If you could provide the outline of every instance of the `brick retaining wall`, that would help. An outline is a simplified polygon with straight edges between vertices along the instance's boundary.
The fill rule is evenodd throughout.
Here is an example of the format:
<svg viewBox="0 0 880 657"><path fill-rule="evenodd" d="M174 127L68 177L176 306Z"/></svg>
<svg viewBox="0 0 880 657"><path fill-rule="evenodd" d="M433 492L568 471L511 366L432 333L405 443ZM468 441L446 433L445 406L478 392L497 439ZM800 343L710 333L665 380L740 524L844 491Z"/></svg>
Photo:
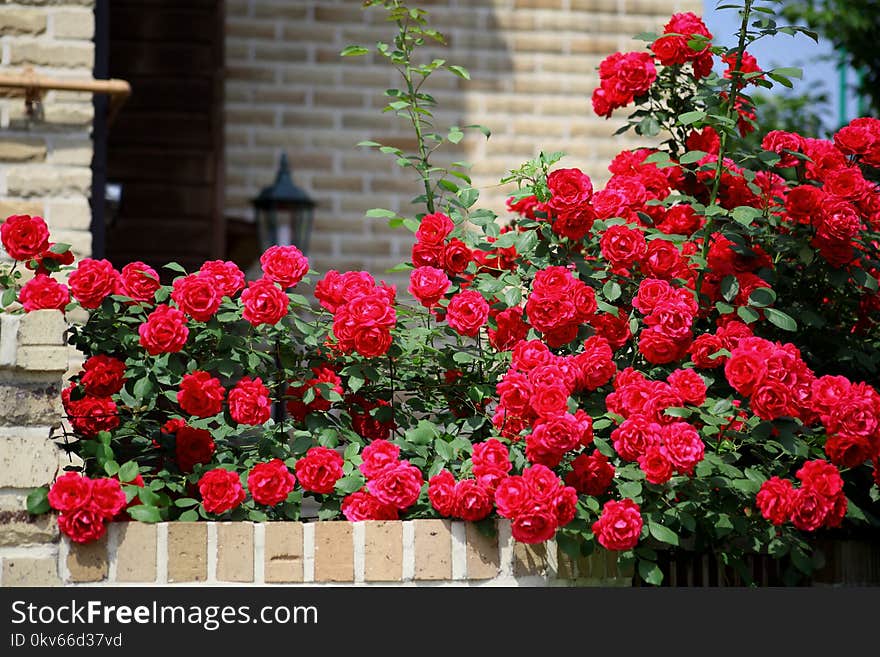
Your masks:
<svg viewBox="0 0 880 657"><path fill-rule="evenodd" d="M442 520L351 522L346 521L249 523L239 522L112 523L106 536L96 543L82 545L61 541L59 577L64 585L141 585L160 586L196 583L230 585L363 585L631 586L632 574L618 571L615 555L601 550L575 562L558 550L554 542L531 546L512 541L508 521L497 520L495 536L484 535L475 524Z"/></svg>

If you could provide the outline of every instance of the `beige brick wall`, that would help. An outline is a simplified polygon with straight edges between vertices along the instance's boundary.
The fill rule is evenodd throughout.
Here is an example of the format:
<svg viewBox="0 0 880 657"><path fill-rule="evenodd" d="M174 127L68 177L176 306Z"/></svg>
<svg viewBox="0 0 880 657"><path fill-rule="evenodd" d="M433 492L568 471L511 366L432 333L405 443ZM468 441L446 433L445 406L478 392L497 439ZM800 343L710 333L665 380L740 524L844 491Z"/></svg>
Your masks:
<svg viewBox="0 0 880 657"><path fill-rule="evenodd" d="M53 241L70 243L78 256L83 257L91 254L90 213L89 205L92 150L91 131L93 114L91 93L49 91L42 102L42 119L31 119L26 115L23 97L17 92L0 89L0 223L11 214L41 215L48 221ZM17 73L30 68L37 73L61 78L91 79L94 60L94 0L6 0L0 4L0 73Z"/></svg>
<svg viewBox="0 0 880 657"><path fill-rule="evenodd" d="M385 101L381 91L393 85L395 73L386 62L367 57L341 58L337 53L349 43L371 44L394 37L381 9L362 10L360 0L228 0L226 31L227 82L226 95L227 213L232 216L252 216L248 200L271 181L280 151L289 151L296 181L319 201L311 257L316 268L365 268L377 274L408 257L412 239L404 229L390 231L383 221L363 217L368 208L380 206L406 213L409 199L418 194L418 184L398 169L390 158L354 147L364 139L386 140L410 136L395 116L380 113ZM700 0L425 0L411 4L429 9L431 24L448 36L449 45L435 54L471 70L470 83L441 72L428 84L444 110L438 114L439 125L482 123L494 132L489 141L475 135L444 155L447 161L464 159L474 163L474 183L481 191L481 204L501 213L511 189L497 186L500 177L542 149L567 151L566 166L579 166L600 181L607 177L608 154L635 145L631 140L610 138L619 123L598 118L592 112L588 97L598 82L596 69L600 60L617 49L637 49L641 44L630 39L639 32L659 29L674 11L701 11Z"/></svg>

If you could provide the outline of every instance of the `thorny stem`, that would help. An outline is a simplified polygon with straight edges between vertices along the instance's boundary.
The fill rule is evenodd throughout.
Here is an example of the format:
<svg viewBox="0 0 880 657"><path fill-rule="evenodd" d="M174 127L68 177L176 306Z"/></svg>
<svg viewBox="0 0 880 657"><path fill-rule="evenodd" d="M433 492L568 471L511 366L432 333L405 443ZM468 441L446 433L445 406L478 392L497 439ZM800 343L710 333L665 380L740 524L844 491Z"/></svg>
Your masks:
<svg viewBox="0 0 880 657"><path fill-rule="evenodd" d="M737 52L735 65L731 73L730 91L728 97L727 117L735 122L737 97L741 83L741 69L746 43L749 19L753 0L744 0ZM729 130L722 130L720 136L720 142L713 182L707 207L714 205L718 197L723 171ZM711 243L711 236L715 221L715 215L711 215L707 220L701 254L702 262L706 261ZM698 299L699 299L705 274L705 266L701 266L698 276L695 291Z"/></svg>

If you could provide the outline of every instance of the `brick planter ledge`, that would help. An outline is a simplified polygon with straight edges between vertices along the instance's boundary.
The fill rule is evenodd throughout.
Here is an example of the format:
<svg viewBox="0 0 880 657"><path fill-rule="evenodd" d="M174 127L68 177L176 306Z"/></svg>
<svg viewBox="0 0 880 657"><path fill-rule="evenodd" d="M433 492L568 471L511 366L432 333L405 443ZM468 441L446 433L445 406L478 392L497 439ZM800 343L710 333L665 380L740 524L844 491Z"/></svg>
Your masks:
<svg viewBox="0 0 880 657"><path fill-rule="evenodd" d="M615 555L601 550L575 562L559 551L553 541L537 545L525 545L512 540L508 521L497 520L497 536L487 537L470 523L443 520L357 522L331 521L310 523L290 522L253 523L235 522L112 523L106 536L96 543L81 545L62 540L59 558L59 573L62 584L111 586L126 585L166 586L171 585L358 585L626 586L632 585L632 574L618 572Z"/></svg>

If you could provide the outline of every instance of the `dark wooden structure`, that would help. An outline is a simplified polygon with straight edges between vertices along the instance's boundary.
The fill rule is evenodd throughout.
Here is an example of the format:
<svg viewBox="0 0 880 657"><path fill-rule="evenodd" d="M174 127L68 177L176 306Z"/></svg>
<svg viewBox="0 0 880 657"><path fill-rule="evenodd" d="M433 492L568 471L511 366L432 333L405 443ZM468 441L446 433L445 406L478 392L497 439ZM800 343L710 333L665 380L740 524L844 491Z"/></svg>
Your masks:
<svg viewBox="0 0 880 657"><path fill-rule="evenodd" d="M224 3L220 0L99 0L107 16L104 27L98 22L97 48L105 47L108 75L130 81L133 93L106 134L106 181L122 184L122 200L114 221L105 228L105 255L118 267L134 260L142 260L157 268L172 259L191 270L207 259L223 258L226 252L223 207L224 151L223 147ZM96 152L96 166L101 155Z"/></svg>

